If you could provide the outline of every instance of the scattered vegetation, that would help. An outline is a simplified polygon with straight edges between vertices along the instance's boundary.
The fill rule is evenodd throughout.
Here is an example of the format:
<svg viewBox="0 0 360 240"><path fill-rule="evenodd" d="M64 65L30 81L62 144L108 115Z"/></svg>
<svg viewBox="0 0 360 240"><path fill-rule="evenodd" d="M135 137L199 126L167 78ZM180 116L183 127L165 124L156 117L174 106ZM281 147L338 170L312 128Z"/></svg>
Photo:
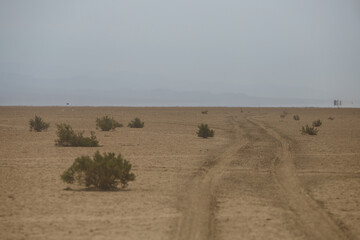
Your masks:
<svg viewBox="0 0 360 240"><path fill-rule="evenodd" d="M142 123L140 119L136 117L135 119L130 122L129 121L128 127L133 128L142 128L144 127L144 123L143 121Z"/></svg>
<svg viewBox="0 0 360 240"><path fill-rule="evenodd" d="M107 131L112 130L118 127L123 127L123 125L115 120L111 117L111 118L108 116L104 116L104 117L96 119L96 124L97 128L99 128L103 131Z"/></svg>
<svg viewBox="0 0 360 240"><path fill-rule="evenodd" d="M200 137L206 138L210 137L214 137L214 130L210 129L209 128L207 124L202 124L198 126L199 130L198 129L197 135Z"/></svg>
<svg viewBox="0 0 360 240"><path fill-rule="evenodd" d="M293 115L293 119L297 121L300 120L300 119L299 115Z"/></svg>
<svg viewBox="0 0 360 240"><path fill-rule="evenodd" d="M314 126L312 127L318 127L322 125L322 123L320 119L313 121L312 125Z"/></svg>
<svg viewBox="0 0 360 240"><path fill-rule="evenodd" d="M208 112L208 110L203 111L200 113L204 114L207 114Z"/></svg>
<svg viewBox="0 0 360 240"><path fill-rule="evenodd" d="M330 120L334 120L334 117L329 116L331 117L327 118Z"/></svg>
<svg viewBox="0 0 360 240"><path fill-rule="evenodd" d="M57 124L57 133L58 139L54 141L56 145L60 146L87 147L94 147L98 146L98 140L97 140L94 132L91 132L91 136L89 137L84 137L82 132L75 133L70 125L62 123L63 124Z"/></svg>
<svg viewBox="0 0 360 240"><path fill-rule="evenodd" d="M114 153L105 153L102 155L97 151L92 158L88 156L83 156L76 158L74 162L71 167L64 171L61 176L62 180L67 183L72 184L76 181L81 185L85 185L87 187L95 187L101 190L109 190L116 189L119 183L123 189L124 188L127 187L129 181L135 181L135 175L131 171L132 166L129 161L125 160L120 154L116 157Z"/></svg>
<svg viewBox="0 0 360 240"><path fill-rule="evenodd" d="M301 133L304 134L313 135L317 135L318 131L318 129L317 129L313 126L314 127L309 127L307 123L305 127L303 126L302 125Z"/></svg>
<svg viewBox="0 0 360 240"><path fill-rule="evenodd" d="M30 130L31 131L42 132L40 131L47 130L49 128L50 124L43 121L41 117L35 115L35 118L29 120Z"/></svg>

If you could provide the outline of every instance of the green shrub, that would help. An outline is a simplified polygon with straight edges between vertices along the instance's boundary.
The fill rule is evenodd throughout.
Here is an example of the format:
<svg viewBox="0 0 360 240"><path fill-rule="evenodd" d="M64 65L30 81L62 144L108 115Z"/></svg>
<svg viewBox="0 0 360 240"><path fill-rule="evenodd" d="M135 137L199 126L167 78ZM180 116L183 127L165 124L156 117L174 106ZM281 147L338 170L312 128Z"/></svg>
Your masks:
<svg viewBox="0 0 360 240"><path fill-rule="evenodd" d="M84 137L82 132L75 133L70 125L62 123L63 124L57 124L57 134L58 138L59 139L55 140L55 144L59 146L63 146L84 147L94 147L98 146L98 142L97 140L94 132L91 132L91 136L89 137Z"/></svg>
<svg viewBox="0 0 360 240"><path fill-rule="evenodd" d="M108 117L109 116L104 116L104 117L96 119L96 124L97 128L99 128L103 131L108 131L112 129L114 129L118 127L122 127L124 126L112 118Z"/></svg>
<svg viewBox="0 0 360 240"><path fill-rule="evenodd" d="M201 112L203 114L207 114L209 112L206 110Z"/></svg>
<svg viewBox="0 0 360 240"><path fill-rule="evenodd" d="M83 156L76 158L74 162L71 167L64 171L61 176L62 180L67 183L72 184L76 181L81 185L85 185L87 187L93 186L101 190L109 190L116 189L119 183L123 189L127 186L129 181L135 181L135 175L131 171L132 166L129 161L125 160L120 154L116 157L114 153L105 153L102 155L97 151L92 158L88 156Z"/></svg>
<svg viewBox="0 0 360 240"><path fill-rule="evenodd" d="M322 123L320 119L319 119L315 121L314 120L312 124L313 126L314 127L318 127L322 125Z"/></svg>
<svg viewBox="0 0 360 240"><path fill-rule="evenodd" d="M303 126L302 125L301 133L304 134L313 135L317 135L318 131L318 129L317 129L313 126L314 127L309 127L307 123L305 127Z"/></svg>
<svg viewBox="0 0 360 240"><path fill-rule="evenodd" d="M43 121L42 118L35 115L35 118L29 120L30 130L31 131L33 130L37 132L42 132L40 131L47 130L49 128L50 124Z"/></svg>
<svg viewBox="0 0 360 240"><path fill-rule="evenodd" d="M136 117L135 119L130 122L129 121L128 127L133 128L142 128L144 127L144 123L143 121L142 123L140 119Z"/></svg>
<svg viewBox="0 0 360 240"><path fill-rule="evenodd" d="M297 121L300 120L300 119L299 115L293 115L293 119Z"/></svg>
<svg viewBox="0 0 360 240"><path fill-rule="evenodd" d="M209 128L207 124L202 124L198 126L199 130L198 129L197 135L200 137L206 138L210 137L214 137L214 130L209 129Z"/></svg>

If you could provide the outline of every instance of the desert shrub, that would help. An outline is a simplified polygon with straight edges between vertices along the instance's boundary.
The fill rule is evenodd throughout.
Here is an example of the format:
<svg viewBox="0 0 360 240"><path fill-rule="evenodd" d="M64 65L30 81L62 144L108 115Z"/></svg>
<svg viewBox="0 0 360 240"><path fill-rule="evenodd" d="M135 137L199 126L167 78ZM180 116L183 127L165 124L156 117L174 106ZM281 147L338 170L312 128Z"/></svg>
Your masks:
<svg viewBox="0 0 360 240"><path fill-rule="evenodd" d="M209 112L206 110L201 112L203 114L207 114Z"/></svg>
<svg viewBox="0 0 360 240"><path fill-rule="evenodd" d="M331 117L327 118L330 120L334 120L334 117L329 116Z"/></svg>
<svg viewBox="0 0 360 240"><path fill-rule="evenodd" d="M214 137L214 130L209 129L209 128L207 124L202 124L198 126L199 130L198 129L197 135L200 137L206 138L210 137Z"/></svg>
<svg viewBox="0 0 360 240"><path fill-rule="evenodd" d="M312 127L318 127L322 125L322 123L320 119L313 121L312 125L314 126Z"/></svg>
<svg viewBox="0 0 360 240"><path fill-rule="evenodd" d="M84 137L82 132L75 133L70 125L62 123L63 124L57 124L57 134L58 138L59 139L55 140L55 144L59 146L63 146L84 147L94 147L98 146L98 142L97 140L94 132L91 132L91 136L89 137Z"/></svg>
<svg viewBox="0 0 360 240"><path fill-rule="evenodd" d="M114 129L118 127L122 127L123 125L112 118L108 117L109 116L104 116L104 117L96 119L96 124L97 128L99 128L103 131L108 131L112 129Z"/></svg>
<svg viewBox="0 0 360 240"><path fill-rule="evenodd" d="M143 121L142 123L140 119L136 117L135 119L130 122L129 121L128 127L133 128L142 128L144 127L144 123Z"/></svg>
<svg viewBox="0 0 360 240"><path fill-rule="evenodd" d="M50 124L43 121L41 117L35 115L35 118L29 120L30 130L31 131L33 130L37 132L42 132L40 131L47 130L49 128Z"/></svg>
<svg viewBox="0 0 360 240"><path fill-rule="evenodd" d="M300 120L300 119L299 115L293 115L293 119L297 121Z"/></svg>
<svg viewBox="0 0 360 240"><path fill-rule="evenodd" d="M114 153L105 153L102 155L97 151L92 158L88 156L83 156L76 158L74 162L71 167L64 171L61 176L62 180L67 183L72 184L76 181L81 185L83 184L87 187L93 186L101 190L108 190L115 189L119 183L123 187L121 188L125 188L128 184L129 181L135 180L135 175L131 171L132 166L129 161L125 160L120 154L116 157Z"/></svg>
<svg viewBox="0 0 360 240"><path fill-rule="evenodd" d="M317 129L313 126L314 127L309 127L307 123L305 127L303 126L302 125L301 133L304 134L313 135L317 135L318 131L318 129Z"/></svg>

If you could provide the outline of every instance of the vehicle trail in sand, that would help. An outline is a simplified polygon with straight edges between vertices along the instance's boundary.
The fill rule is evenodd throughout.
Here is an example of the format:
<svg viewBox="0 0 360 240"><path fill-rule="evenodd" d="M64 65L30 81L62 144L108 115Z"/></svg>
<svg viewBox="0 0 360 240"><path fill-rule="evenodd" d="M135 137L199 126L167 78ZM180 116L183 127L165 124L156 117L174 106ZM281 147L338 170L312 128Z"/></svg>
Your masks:
<svg viewBox="0 0 360 240"><path fill-rule="evenodd" d="M278 142L279 146L277 150L277 163L274 167L274 177L278 184L281 185L286 195L289 206L296 215L307 235L309 239L347 239L346 235L341 230L322 208L318 206L316 202L311 199L301 187L296 176L296 170L292 159L292 155L290 149L290 144L288 140L280 135L279 133L260 122L252 119L247 120L260 128L264 129L268 135L272 136Z"/></svg>
<svg viewBox="0 0 360 240"><path fill-rule="evenodd" d="M194 239L214 239L214 234L215 228L214 217L216 205L214 190L217 181L221 176L226 167L234 158L239 149L246 144L246 140L239 138L240 134L240 130L238 125L232 117L230 123L232 126L232 141L220 155L216 156L211 156L212 160L208 166L203 166L198 173L191 181L188 190L184 196L184 200L181 206L183 213L178 225L176 239L185 239L189 240Z"/></svg>
<svg viewBox="0 0 360 240"><path fill-rule="evenodd" d="M328 215L301 187L296 176L296 170L292 158L289 141L274 130L266 126L262 123L250 117L240 119L247 124L240 125L239 121L232 117L230 122L232 126L232 132L231 141L221 154L210 156L213 159L210 165L203 166L191 180L188 187L187 191L183 193L180 209L182 210L182 215L177 226L176 239L215 239L216 233L215 234L216 195L215 188L222 174L236 157L239 157L237 153L243 147L249 143L251 135L245 135L241 128L254 128L269 138L276 142L276 156L272 161L272 166L270 171L277 184L281 186L282 192L273 193L283 196L287 202L286 205L290 208L302 230L308 239L347 239L345 234ZM262 170L257 170L261 174Z"/></svg>

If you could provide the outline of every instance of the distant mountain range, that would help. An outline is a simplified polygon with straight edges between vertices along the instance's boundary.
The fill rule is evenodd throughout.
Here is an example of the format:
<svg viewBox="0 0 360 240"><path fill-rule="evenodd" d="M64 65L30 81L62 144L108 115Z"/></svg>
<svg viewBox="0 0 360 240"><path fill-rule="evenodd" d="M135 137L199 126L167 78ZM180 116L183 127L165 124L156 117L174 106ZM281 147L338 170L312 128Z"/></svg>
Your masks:
<svg viewBox="0 0 360 240"><path fill-rule="evenodd" d="M230 106L228 107L243 106L260 107L281 106L304 107L304 106L323 107L328 107L332 105L331 101L315 99L295 99L265 98L249 96L241 93L236 94L232 93L215 94L211 93L191 91L181 92L166 90L137 91L126 89L122 89L103 91L86 90L54 91L27 91L21 89L7 92L1 89L0 105L65 105L68 103L75 106L164 106Z"/></svg>
<svg viewBox="0 0 360 240"><path fill-rule="evenodd" d="M288 98L264 97L249 96L242 93L225 93L217 94L204 91L180 91L164 89L140 90L125 88L114 87L113 89L94 89L94 86L72 87L71 81L63 82L59 80L47 81L41 81L30 78L26 76L7 74L2 73L0 76L0 105L41 105L65 105L68 103L74 106L225 106L234 107L238 106L261 107L274 107L278 106L289 107L333 107L333 99ZM345 107L359 107L359 104L343 101Z"/></svg>

